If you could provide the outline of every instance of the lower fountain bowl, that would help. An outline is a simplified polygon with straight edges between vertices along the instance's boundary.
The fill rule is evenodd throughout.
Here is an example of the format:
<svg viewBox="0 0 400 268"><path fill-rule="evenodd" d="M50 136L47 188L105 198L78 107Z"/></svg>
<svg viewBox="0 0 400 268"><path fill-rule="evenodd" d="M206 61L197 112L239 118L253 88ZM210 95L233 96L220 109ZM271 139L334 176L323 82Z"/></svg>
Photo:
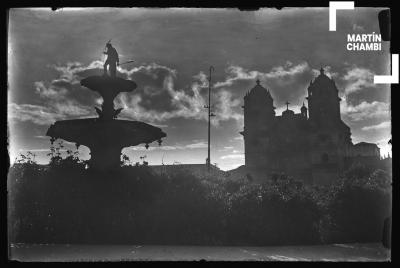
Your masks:
<svg viewBox="0 0 400 268"><path fill-rule="evenodd" d="M119 165L121 150L125 147L136 146L140 144L149 144L155 141L161 143L161 139L167 136L160 128L139 121L119 120L103 120L96 118L90 118L86 119L81 119L57 121L47 131L46 135L55 139L61 138L66 141L74 143L78 146L83 144L91 149L91 161L94 165L101 168Z"/></svg>

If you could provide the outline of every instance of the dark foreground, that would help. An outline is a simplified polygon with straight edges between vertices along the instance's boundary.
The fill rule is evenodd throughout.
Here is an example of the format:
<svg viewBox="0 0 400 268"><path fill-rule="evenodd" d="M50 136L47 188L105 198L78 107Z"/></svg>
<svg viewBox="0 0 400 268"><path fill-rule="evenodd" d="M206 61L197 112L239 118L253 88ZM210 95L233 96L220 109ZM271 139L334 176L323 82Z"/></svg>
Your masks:
<svg viewBox="0 0 400 268"><path fill-rule="evenodd" d="M158 261L197 261L201 260L212 261L390 261L390 250L384 248L380 243L375 244L341 244L310 246L254 247L219 247L197 246L157 246L123 245L61 245L19 244L11 245L10 250L10 259L20 261L66 262L71 261L147 261L151 260Z"/></svg>

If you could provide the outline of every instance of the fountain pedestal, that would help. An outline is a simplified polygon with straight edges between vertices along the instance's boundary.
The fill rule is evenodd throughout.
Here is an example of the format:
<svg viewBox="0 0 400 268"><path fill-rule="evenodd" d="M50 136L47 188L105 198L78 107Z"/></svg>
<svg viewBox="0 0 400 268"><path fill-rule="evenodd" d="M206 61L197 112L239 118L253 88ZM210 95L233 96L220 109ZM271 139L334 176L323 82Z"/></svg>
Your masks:
<svg viewBox="0 0 400 268"><path fill-rule="evenodd" d="M99 144L96 146L92 146L91 149L91 158L90 165L95 168L98 169L108 169L112 168L117 167L120 165L120 158L122 147L121 147L110 142L103 144Z"/></svg>

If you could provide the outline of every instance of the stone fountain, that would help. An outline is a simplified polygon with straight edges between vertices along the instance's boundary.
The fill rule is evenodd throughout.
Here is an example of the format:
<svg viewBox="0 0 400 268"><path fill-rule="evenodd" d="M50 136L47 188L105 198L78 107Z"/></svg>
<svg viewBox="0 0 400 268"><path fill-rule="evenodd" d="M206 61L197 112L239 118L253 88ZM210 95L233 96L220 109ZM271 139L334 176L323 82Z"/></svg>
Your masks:
<svg viewBox="0 0 400 268"><path fill-rule="evenodd" d="M101 169L106 169L118 167L120 163L121 152L122 148L144 144L147 149L150 143L156 141L161 145L162 139L167 136L161 129L143 122L117 119L118 115L122 109L115 109L113 101L116 96L122 92L132 92L137 86L135 82L118 77L106 75L100 76L91 76L81 80L81 85L100 94L103 100L101 109L95 107L98 117L94 118L66 120L58 121L51 125L46 134L53 140L60 138L66 141L75 143L77 147L84 145L90 148L90 153L91 157L89 163L90 168Z"/></svg>

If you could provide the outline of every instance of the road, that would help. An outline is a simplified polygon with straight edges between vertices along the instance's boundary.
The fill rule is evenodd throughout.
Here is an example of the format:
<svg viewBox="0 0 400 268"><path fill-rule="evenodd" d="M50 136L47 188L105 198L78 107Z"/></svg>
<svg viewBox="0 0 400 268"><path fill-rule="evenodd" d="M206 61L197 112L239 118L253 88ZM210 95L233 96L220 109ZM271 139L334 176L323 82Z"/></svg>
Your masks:
<svg viewBox="0 0 400 268"><path fill-rule="evenodd" d="M147 245L143 246L139 245L48 245L16 244L10 246L10 259L20 261L66 262L73 261L150 261L198 261L202 260L209 261L390 261L390 250L385 249L381 244L341 244L306 246L255 247L227 247L223 246L219 247L210 246L151 246Z"/></svg>

